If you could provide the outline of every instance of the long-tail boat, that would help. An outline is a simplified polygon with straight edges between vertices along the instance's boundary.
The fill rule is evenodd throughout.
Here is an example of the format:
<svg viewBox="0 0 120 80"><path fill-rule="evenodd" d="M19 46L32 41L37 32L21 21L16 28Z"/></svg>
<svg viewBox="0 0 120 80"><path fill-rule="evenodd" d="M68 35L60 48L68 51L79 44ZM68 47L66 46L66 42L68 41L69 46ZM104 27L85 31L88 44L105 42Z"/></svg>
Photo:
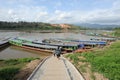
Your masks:
<svg viewBox="0 0 120 80"><path fill-rule="evenodd" d="M24 39L18 38L12 38L14 39L10 39L9 42L10 44L24 48L28 49L35 50L39 51L52 53L53 51L53 50L57 49L57 46L43 45L44 44L39 45L41 44L34 44L32 41Z"/></svg>

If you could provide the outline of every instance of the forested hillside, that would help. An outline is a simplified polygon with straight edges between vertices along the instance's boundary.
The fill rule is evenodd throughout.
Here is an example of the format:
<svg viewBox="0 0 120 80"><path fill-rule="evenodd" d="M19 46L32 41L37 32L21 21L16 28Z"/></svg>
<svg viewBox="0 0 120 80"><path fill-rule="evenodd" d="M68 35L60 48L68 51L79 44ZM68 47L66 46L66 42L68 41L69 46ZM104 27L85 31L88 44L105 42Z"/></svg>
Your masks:
<svg viewBox="0 0 120 80"><path fill-rule="evenodd" d="M77 26L66 24L52 24L48 23L36 22L4 22L0 21L0 30L61 30L66 28L70 30L74 30L83 29L83 28Z"/></svg>
<svg viewBox="0 0 120 80"><path fill-rule="evenodd" d="M5 30L48 30L53 29L57 30L62 29L58 26L54 27L50 26L52 25L48 23L36 22L0 22L0 29Z"/></svg>

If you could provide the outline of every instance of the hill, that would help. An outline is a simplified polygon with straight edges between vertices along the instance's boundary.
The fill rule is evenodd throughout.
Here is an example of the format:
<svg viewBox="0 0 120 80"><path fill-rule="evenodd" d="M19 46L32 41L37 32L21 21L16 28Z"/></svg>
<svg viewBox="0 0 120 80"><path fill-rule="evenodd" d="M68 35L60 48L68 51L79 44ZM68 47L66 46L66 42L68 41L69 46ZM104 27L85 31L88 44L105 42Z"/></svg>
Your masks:
<svg viewBox="0 0 120 80"><path fill-rule="evenodd" d="M6 22L0 21L0 30L62 30L63 29L74 30L83 29L80 27L69 24L52 24L48 23L36 22Z"/></svg>
<svg viewBox="0 0 120 80"><path fill-rule="evenodd" d="M66 24L51 24L51 26L55 27L59 26L59 27L64 29L67 28L72 28L72 25Z"/></svg>
<svg viewBox="0 0 120 80"><path fill-rule="evenodd" d="M77 23L73 25L82 26L84 26L82 27L88 28L101 29L113 29L117 27L120 27L120 25L108 25L96 24L84 23Z"/></svg>

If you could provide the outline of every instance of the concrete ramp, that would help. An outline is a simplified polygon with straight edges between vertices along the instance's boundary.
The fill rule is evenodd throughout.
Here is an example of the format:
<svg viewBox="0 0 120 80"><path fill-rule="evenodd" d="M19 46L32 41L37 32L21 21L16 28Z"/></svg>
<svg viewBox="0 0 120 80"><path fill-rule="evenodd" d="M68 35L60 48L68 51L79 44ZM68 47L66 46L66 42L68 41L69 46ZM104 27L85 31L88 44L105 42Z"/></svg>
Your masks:
<svg viewBox="0 0 120 80"><path fill-rule="evenodd" d="M32 75L26 80L84 80L84 78L82 76L72 64L67 60L63 57L62 57L59 59L53 56L51 56L51 57L45 60L38 68L39 69L35 69L37 70L32 73Z"/></svg>

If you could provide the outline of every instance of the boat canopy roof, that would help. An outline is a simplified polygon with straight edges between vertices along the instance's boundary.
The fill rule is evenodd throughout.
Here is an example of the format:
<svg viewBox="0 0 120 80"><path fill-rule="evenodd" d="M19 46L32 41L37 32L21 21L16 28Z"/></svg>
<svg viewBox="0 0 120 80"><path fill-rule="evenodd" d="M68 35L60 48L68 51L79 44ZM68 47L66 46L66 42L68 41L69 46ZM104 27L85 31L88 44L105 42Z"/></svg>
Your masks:
<svg viewBox="0 0 120 80"><path fill-rule="evenodd" d="M57 49L59 47L56 46L44 45L35 44L31 43L22 43L23 45L35 47L42 48L48 48Z"/></svg>
<svg viewBox="0 0 120 80"><path fill-rule="evenodd" d="M70 39L72 40L68 39L49 39L52 40L54 42L56 42L61 41L58 43L62 43L63 45L63 43L67 45L74 46L76 46L81 44L85 44L86 45L87 44L96 45L94 44L99 45L104 45L108 43L106 41L102 41L90 40L78 40Z"/></svg>

